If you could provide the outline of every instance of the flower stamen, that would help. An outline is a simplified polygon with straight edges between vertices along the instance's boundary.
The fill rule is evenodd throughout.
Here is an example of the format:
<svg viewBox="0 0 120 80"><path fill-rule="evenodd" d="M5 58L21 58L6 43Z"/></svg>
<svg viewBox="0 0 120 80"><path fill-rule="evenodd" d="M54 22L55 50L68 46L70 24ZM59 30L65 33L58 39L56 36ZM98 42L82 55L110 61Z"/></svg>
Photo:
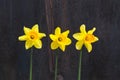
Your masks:
<svg viewBox="0 0 120 80"><path fill-rule="evenodd" d="M36 37L34 35L30 35L30 38L33 39Z"/></svg>
<svg viewBox="0 0 120 80"><path fill-rule="evenodd" d="M64 40L60 37L58 39L58 41L62 42L60 41Z"/></svg>

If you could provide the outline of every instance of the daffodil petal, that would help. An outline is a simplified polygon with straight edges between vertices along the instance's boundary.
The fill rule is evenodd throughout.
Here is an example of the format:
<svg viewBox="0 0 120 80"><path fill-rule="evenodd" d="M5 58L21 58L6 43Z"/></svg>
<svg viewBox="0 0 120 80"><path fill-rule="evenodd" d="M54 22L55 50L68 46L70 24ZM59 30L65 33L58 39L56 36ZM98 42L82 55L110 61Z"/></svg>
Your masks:
<svg viewBox="0 0 120 80"><path fill-rule="evenodd" d="M70 40L72 39L67 38L65 42L67 42L64 44L69 45L70 45L72 41Z"/></svg>
<svg viewBox="0 0 120 80"><path fill-rule="evenodd" d="M75 46L76 46L77 51L78 50L81 50L83 45L83 41L78 41Z"/></svg>
<svg viewBox="0 0 120 80"><path fill-rule="evenodd" d="M86 33L86 27L83 23L80 27L80 29L81 33L87 34Z"/></svg>
<svg viewBox="0 0 120 80"><path fill-rule="evenodd" d="M56 42L52 42L51 45L51 49L57 49L58 47L58 43Z"/></svg>
<svg viewBox="0 0 120 80"><path fill-rule="evenodd" d="M66 38L67 37L70 31L68 30L62 33L62 36L63 34Z"/></svg>
<svg viewBox="0 0 120 80"><path fill-rule="evenodd" d="M40 39L47 36L46 35L45 33L44 33L39 33L39 35Z"/></svg>
<svg viewBox="0 0 120 80"><path fill-rule="evenodd" d="M95 36L95 41L98 41L99 39L99 38Z"/></svg>
<svg viewBox="0 0 120 80"><path fill-rule="evenodd" d="M27 36L25 35L18 37L18 40L23 41L25 41L27 38Z"/></svg>
<svg viewBox="0 0 120 80"><path fill-rule="evenodd" d="M93 34L93 32L97 29L94 27L93 29L88 31L88 34Z"/></svg>
<svg viewBox="0 0 120 80"><path fill-rule="evenodd" d="M51 34L49 36L51 40L55 41L57 38L55 35Z"/></svg>
<svg viewBox="0 0 120 80"><path fill-rule="evenodd" d="M73 36L76 40L80 40L84 39L85 35L82 33L77 33L73 34Z"/></svg>
<svg viewBox="0 0 120 80"><path fill-rule="evenodd" d="M40 40L36 40L34 43L34 45L36 48L41 49L42 47L42 41Z"/></svg>
<svg viewBox="0 0 120 80"><path fill-rule="evenodd" d="M95 40L91 43L98 41L99 40L98 37L95 36L94 39Z"/></svg>
<svg viewBox="0 0 120 80"><path fill-rule="evenodd" d="M30 34L28 33L32 30L31 29L24 26L24 33L26 34Z"/></svg>
<svg viewBox="0 0 120 80"><path fill-rule="evenodd" d="M61 34L61 28L59 27L58 26L55 30L55 34L57 35Z"/></svg>
<svg viewBox="0 0 120 80"><path fill-rule="evenodd" d="M26 41L25 46L26 49L28 49L32 47L33 46L33 42L31 41Z"/></svg>
<svg viewBox="0 0 120 80"><path fill-rule="evenodd" d="M38 33L39 32L39 28L38 24L35 24L32 28L32 30Z"/></svg>
<svg viewBox="0 0 120 80"><path fill-rule="evenodd" d="M62 51L65 51L65 45L61 45L59 46Z"/></svg>
<svg viewBox="0 0 120 80"><path fill-rule="evenodd" d="M85 47L87 48L88 52L91 52L92 50L92 45L89 43L85 43Z"/></svg>

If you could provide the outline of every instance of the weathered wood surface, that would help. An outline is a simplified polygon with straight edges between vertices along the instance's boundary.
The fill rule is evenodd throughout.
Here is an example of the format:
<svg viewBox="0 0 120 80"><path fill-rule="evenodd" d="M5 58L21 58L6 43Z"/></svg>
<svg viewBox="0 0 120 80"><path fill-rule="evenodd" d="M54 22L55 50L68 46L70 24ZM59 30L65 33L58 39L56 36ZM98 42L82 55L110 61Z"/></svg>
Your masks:
<svg viewBox="0 0 120 80"><path fill-rule="evenodd" d="M90 29L95 26L97 29L95 33L99 38L99 42L93 44L93 51L89 55L84 47L84 49L83 49L82 72L82 80L120 80L120 46L120 1L118 0L0 0L0 55L0 80L28 80L29 78L29 49L27 52L24 48L24 42L19 42L17 38L18 36L23 34L23 26L25 26L32 27L35 23L39 24L40 28L40 31L47 33L47 37L43 39L43 49L39 50L34 49L33 62L33 80L53 80L54 76L54 55L55 51L50 50L50 42L51 42L48 36L48 34L53 32L56 26L61 26L62 30L63 31L68 29L71 30L69 37L72 39L73 43L69 46L66 48L66 52L64 53L59 54L59 61L58 70L59 80L77 80L78 58L79 51L76 51L74 45L76 41L72 38L72 34L79 31L79 26L84 23L87 27L87 30Z"/></svg>

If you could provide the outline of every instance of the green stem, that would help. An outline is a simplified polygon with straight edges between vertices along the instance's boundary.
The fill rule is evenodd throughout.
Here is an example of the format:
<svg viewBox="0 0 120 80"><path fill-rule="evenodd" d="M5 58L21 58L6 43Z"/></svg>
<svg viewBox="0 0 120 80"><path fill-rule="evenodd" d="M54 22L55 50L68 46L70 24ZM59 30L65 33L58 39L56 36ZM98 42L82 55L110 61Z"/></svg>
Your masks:
<svg viewBox="0 0 120 80"><path fill-rule="evenodd" d="M55 80L57 80L57 71L58 59L58 54L56 53L55 65Z"/></svg>
<svg viewBox="0 0 120 80"><path fill-rule="evenodd" d="M30 57L30 73L29 80L32 80L32 60L33 48L31 48Z"/></svg>
<svg viewBox="0 0 120 80"><path fill-rule="evenodd" d="M81 80L81 69L82 57L82 51L81 49L79 56L79 60L78 73L78 80Z"/></svg>

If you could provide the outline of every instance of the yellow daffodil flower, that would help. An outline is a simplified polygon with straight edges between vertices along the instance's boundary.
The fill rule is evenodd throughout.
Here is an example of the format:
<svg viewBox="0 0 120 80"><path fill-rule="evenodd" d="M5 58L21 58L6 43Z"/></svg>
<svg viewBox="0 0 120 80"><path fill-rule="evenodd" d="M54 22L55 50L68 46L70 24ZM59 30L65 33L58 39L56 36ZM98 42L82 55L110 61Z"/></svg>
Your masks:
<svg viewBox="0 0 120 80"><path fill-rule="evenodd" d="M24 31L25 35L23 35L17 38L21 41L26 41L25 46L26 49L28 49L32 47L33 46L36 48L40 49L41 47L42 49L42 41L39 39L41 39L47 35L43 33L39 33L39 28L38 24L37 24L33 26L32 29L25 27L24 26Z"/></svg>
<svg viewBox="0 0 120 80"><path fill-rule="evenodd" d="M58 48L58 47L63 51L65 51L65 47L66 45L70 45L71 44L71 40L67 37L70 31L68 30L62 33L61 32L61 28L59 27L58 26L55 30L55 34L51 34L49 35L51 39L53 42L51 44L51 49L53 49L53 50Z"/></svg>
<svg viewBox="0 0 120 80"><path fill-rule="evenodd" d="M77 50L81 50L83 45L85 45L86 49L87 47L88 52L91 52L92 51L92 47L91 43L93 43L99 40L98 37L94 36L93 33L96 29L95 26L91 31L90 29L87 33L86 30L86 26L84 24L80 26L80 33L77 33L73 34L73 37L77 40L78 40L76 44L76 48Z"/></svg>

